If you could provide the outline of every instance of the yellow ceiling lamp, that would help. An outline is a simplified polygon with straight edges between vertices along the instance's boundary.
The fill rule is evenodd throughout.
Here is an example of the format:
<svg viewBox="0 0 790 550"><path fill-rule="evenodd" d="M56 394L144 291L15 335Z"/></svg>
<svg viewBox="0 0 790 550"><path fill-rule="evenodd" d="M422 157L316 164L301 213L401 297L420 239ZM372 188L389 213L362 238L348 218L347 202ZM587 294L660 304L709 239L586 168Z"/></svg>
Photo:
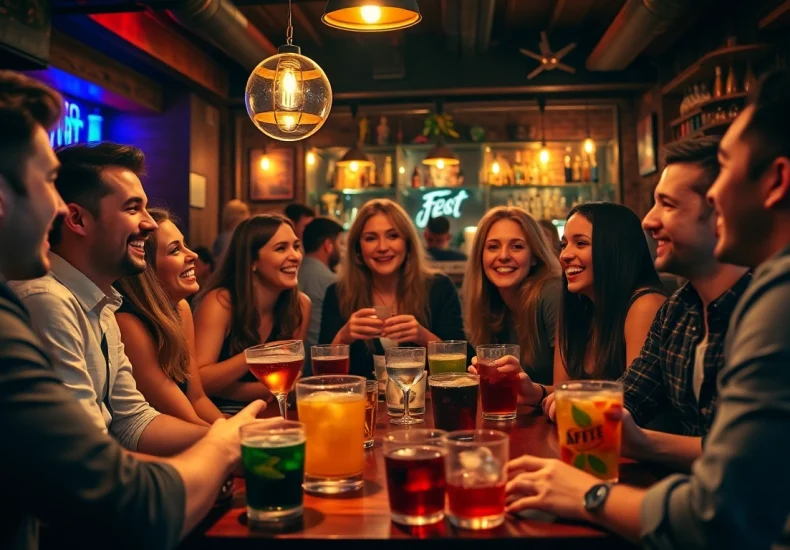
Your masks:
<svg viewBox="0 0 790 550"><path fill-rule="evenodd" d="M364 137L358 132L357 142L350 148L349 148L342 158L336 163L338 167L347 168L353 172L356 172L360 169L373 166L373 163L364 151L362 142ZM355 123L357 119L357 109L355 105L351 107L352 118Z"/></svg>
<svg viewBox="0 0 790 550"><path fill-rule="evenodd" d="M325 11L321 21L328 26L343 30L361 32L378 32L398 30L408 28L420 22L422 18L416 0L329 0L326 5Z"/></svg>
<svg viewBox="0 0 790 550"><path fill-rule="evenodd" d="M432 135L436 136L437 140L434 146L427 154L422 163L429 166L435 166L439 169L443 169L448 166L460 165L460 162L453 150L446 146L444 142L445 136L457 139L460 135L455 131L452 117L448 114L442 112L442 101L436 101L436 113L430 115L425 119L423 135L427 137Z"/></svg>

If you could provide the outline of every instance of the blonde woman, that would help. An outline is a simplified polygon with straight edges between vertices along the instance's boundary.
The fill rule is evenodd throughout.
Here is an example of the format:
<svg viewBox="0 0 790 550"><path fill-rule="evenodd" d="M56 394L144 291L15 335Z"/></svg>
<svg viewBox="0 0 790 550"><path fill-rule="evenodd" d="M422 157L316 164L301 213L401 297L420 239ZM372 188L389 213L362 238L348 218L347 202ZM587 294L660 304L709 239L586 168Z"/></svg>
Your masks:
<svg viewBox="0 0 790 550"><path fill-rule="evenodd" d="M520 345L522 357L501 359L500 370L522 370L521 398L524 403L537 406L551 390L557 313L560 307L562 289L560 264L539 224L523 209L512 207L498 207L489 211L479 222L467 268L462 294L464 298L464 324L468 339L472 345L507 343Z"/></svg>
<svg viewBox="0 0 790 550"><path fill-rule="evenodd" d="M347 235L347 250L338 281L327 289L322 316L319 343L350 344L350 373L374 378L373 355L382 355L388 342L425 346L430 341L464 339L459 297L452 281L444 275L430 271L425 265L425 254L415 227L402 207L390 200L382 199L367 202L361 208ZM392 315L384 320L376 316L375 306L384 306Z"/></svg>

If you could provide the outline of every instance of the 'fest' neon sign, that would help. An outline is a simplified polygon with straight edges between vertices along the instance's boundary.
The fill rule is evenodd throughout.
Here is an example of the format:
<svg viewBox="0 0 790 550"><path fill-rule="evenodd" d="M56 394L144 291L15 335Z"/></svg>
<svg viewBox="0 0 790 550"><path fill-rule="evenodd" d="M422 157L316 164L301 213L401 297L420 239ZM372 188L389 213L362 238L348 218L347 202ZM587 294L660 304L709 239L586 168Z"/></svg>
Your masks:
<svg viewBox="0 0 790 550"><path fill-rule="evenodd" d="M88 142L101 141L102 137L102 126L103 118L101 114L95 113L88 114L84 116L81 108L78 103L71 101L64 101L64 107L63 116L56 127L50 133L50 142L53 147L57 147Z"/></svg>

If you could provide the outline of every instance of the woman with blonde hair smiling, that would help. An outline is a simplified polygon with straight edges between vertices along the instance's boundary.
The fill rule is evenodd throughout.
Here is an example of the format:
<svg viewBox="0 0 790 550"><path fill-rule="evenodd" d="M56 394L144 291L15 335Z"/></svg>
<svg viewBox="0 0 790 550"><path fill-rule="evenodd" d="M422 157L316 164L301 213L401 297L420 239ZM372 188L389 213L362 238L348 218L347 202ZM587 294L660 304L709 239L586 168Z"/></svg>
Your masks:
<svg viewBox="0 0 790 550"><path fill-rule="evenodd" d="M426 346L429 341L463 339L463 328L458 293L448 276L430 271L425 264L425 254L415 227L402 207L389 199L370 200L362 206L347 235L347 251L338 282L328 287L324 302L319 343L350 344L350 373L373 378L374 369L373 355L383 355L385 346L393 343ZM375 306L387 308L392 315L385 319L377 318Z"/></svg>
<svg viewBox="0 0 790 550"><path fill-rule="evenodd" d="M499 343L520 344L522 358L501 358L500 371L522 369L520 391L523 403L537 406L551 389L553 370L556 317L560 306L562 289L560 264L539 224L524 210L516 207L498 207L488 211L478 224L466 272L462 293L464 300L464 326L470 343L474 346Z"/></svg>

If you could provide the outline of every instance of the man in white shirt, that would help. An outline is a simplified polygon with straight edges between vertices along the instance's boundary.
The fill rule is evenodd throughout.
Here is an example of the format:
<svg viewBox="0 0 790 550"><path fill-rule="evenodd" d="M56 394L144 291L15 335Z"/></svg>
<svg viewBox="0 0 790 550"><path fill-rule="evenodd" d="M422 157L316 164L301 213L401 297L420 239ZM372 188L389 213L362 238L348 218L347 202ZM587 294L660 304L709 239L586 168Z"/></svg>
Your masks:
<svg viewBox="0 0 790 550"><path fill-rule="evenodd" d="M137 148L110 143L79 145L62 149L57 153L61 166L55 185L68 207L68 214L56 224L50 236L52 251L50 255L51 271L42 278L13 284L13 288L30 312L34 327L51 356L55 369L97 426L113 435L127 449L153 455L167 456L187 448L205 434L206 429L157 412L145 400L136 387L114 315L123 300L111 285L120 277L143 271L146 266L143 247L146 237L158 227L146 211L147 199L139 177L143 172L144 156Z"/></svg>

